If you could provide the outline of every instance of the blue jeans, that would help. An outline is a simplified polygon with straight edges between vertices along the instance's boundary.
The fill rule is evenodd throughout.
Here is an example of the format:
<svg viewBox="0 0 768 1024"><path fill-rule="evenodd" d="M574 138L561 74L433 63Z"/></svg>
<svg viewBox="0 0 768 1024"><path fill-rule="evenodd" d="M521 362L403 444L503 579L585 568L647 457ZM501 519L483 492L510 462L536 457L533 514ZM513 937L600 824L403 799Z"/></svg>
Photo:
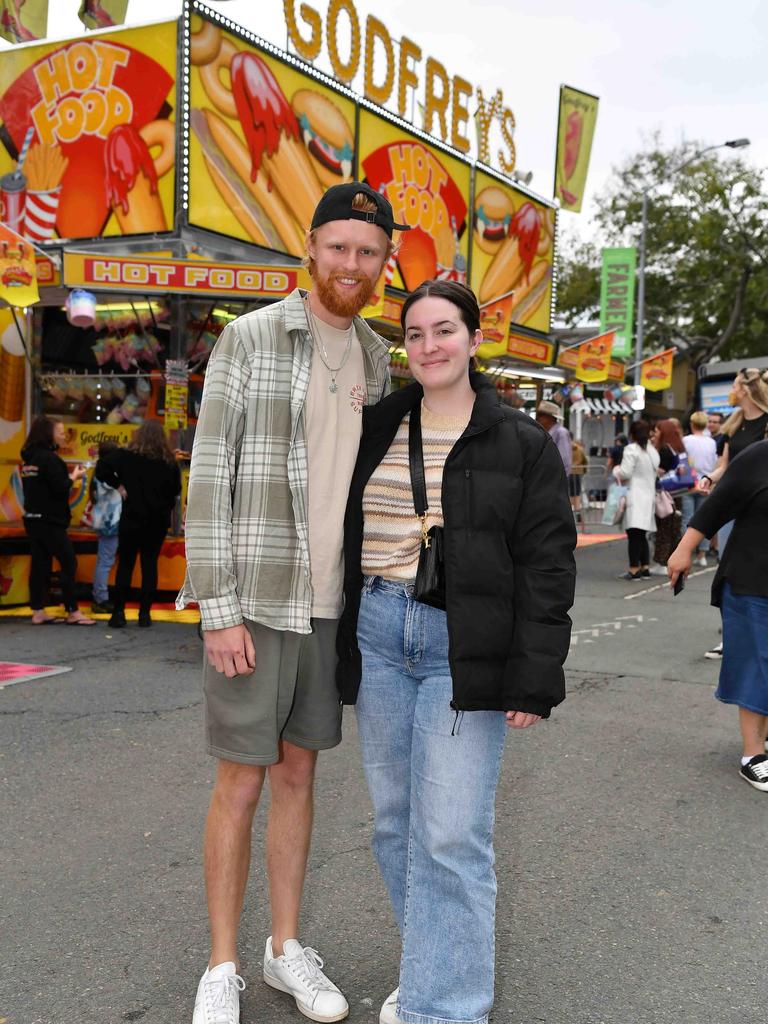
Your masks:
<svg viewBox="0 0 768 1024"><path fill-rule="evenodd" d="M682 531L684 533L695 513L707 498L707 495L695 492L687 492L682 495ZM697 546L697 551L701 552L705 552L709 551L710 545L709 540L705 538Z"/></svg>
<svg viewBox="0 0 768 1024"><path fill-rule="evenodd" d="M494 804L507 725L502 711L473 711L457 715L449 708L452 697L446 613L414 601L411 586L371 577L364 584L358 626L358 640L362 655L362 681L356 709L365 773L374 808L374 851L391 900L402 941L397 1014L407 1024L486 1023L494 995L494 932L496 889L493 846Z"/></svg>
<svg viewBox="0 0 768 1024"><path fill-rule="evenodd" d="M114 563L118 547L118 535L110 536L99 536L97 552L97 559L93 579L93 598L100 603L108 601L108 580L110 571Z"/></svg>

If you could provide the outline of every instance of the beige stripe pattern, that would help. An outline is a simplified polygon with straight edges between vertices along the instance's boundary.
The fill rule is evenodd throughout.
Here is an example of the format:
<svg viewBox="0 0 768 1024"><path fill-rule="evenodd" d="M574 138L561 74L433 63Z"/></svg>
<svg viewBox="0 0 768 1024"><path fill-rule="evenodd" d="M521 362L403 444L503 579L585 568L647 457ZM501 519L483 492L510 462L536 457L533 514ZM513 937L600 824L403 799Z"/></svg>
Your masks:
<svg viewBox="0 0 768 1024"><path fill-rule="evenodd" d="M409 414L402 421L386 455L368 481L363 495L364 533L362 555L362 570L365 575L377 575L392 580L412 581L416 576L421 540L421 527L414 508L409 466L408 447ZM465 429L469 419L435 415L422 403L422 437L428 505L428 527L443 525L441 498L443 470L447 456Z"/></svg>

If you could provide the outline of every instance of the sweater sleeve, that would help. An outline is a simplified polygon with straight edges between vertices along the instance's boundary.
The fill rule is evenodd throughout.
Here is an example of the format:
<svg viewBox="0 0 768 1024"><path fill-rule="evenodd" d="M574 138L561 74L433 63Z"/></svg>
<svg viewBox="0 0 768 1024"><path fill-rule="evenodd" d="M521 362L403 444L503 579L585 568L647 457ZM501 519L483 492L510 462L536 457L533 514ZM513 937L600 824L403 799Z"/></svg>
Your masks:
<svg viewBox="0 0 768 1024"><path fill-rule="evenodd" d="M548 717L552 708L565 698L564 665L569 650L571 621L568 613L574 599L576 569L574 555L576 534L564 467L556 445L548 437L524 475L524 490L513 537L515 624L504 679L505 701L508 710L518 710Z"/></svg>
<svg viewBox="0 0 768 1024"><path fill-rule="evenodd" d="M712 493L700 507L689 522L689 526L710 538L724 525L737 517L747 506L758 492L768 487L768 441L752 444L736 457L729 465Z"/></svg>

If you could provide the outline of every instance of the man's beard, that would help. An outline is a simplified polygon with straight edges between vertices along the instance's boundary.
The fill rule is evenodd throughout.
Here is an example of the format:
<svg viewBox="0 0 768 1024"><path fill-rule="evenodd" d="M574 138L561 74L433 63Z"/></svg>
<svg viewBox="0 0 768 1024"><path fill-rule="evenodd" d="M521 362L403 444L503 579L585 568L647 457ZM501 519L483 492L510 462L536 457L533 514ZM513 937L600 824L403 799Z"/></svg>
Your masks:
<svg viewBox="0 0 768 1024"><path fill-rule="evenodd" d="M350 318L358 314L369 302L375 290L375 284L366 276L332 271L325 279L316 274L313 278L318 297L326 310L332 315L345 318ZM334 281L340 278L354 278L359 282L358 287L347 295L339 294L334 285Z"/></svg>

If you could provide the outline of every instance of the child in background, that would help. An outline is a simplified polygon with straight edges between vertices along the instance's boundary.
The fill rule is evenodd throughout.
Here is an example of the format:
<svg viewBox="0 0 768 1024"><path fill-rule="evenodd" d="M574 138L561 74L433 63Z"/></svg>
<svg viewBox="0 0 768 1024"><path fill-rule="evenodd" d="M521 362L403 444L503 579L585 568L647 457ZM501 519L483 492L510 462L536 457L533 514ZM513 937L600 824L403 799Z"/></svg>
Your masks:
<svg viewBox="0 0 768 1024"><path fill-rule="evenodd" d="M96 563L93 580L93 595L91 609L93 613L112 614L114 605L109 601L108 582L109 575L116 558L118 547L118 535L123 499L119 490L98 479L94 473L90 487L90 495L92 503L92 525L99 537ZM115 442L106 441L99 444L98 455L100 460L109 452L116 451L119 447Z"/></svg>

